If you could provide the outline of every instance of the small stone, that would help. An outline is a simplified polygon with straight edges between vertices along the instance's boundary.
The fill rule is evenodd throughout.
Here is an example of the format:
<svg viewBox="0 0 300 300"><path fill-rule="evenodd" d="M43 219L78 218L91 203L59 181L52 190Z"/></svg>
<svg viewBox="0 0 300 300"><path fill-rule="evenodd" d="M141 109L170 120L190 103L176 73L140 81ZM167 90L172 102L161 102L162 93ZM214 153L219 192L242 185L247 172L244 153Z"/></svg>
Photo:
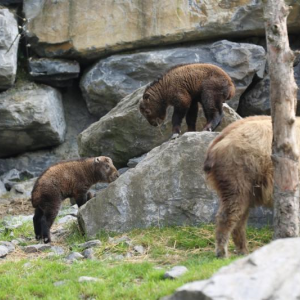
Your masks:
<svg viewBox="0 0 300 300"><path fill-rule="evenodd" d="M16 238L18 239L13 239L11 242L12 244L17 245L21 244L24 243L22 244L26 243L26 240L22 238Z"/></svg>
<svg viewBox="0 0 300 300"><path fill-rule="evenodd" d="M82 276L80 277L79 277L78 281L81 282L97 282L102 281L98 278L90 277L86 276Z"/></svg>
<svg viewBox="0 0 300 300"><path fill-rule="evenodd" d="M58 281L53 284L55 286L61 286L66 284L70 281L68 280L60 280L62 281Z"/></svg>
<svg viewBox="0 0 300 300"><path fill-rule="evenodd" d="M144 255L145 250L143 246L139 245L136 246L135 245L133 249L137 252L142 255L143 253Z"/></svg>
<svg viewBox="0 0 300 300"><path fill-rule="evenodd" d="M6 256L9 252L8 248L4 246L0 246L0 258L2 258L6 257Z"/></svg>
<svg viewBox="0 0 300 300"><path fill-rule="evenodd" d="M5 246L8 250L9 253L13 252L15 249L15 245L11 242L4 241L0 241L0 245L3 246Z"/></svg>
<svg viewBox="0 0 300 300"><path fill-rule="evenodd" d="M32 267L32 264L29 262L28 262L24 264L23 267L23 268L28 269Z"/></svg>
<svg viewBox="0 0 300 300"><path fill-rule="evenodd" d="M76 216L78 212L78 208L77 205L74 205L70 207L65 207L65 208L63 207L60 211L58 215L61 216L72 215Z"/></svg>
<svg viewBox="0 0 300 300"><path fill-rule="evenodd" d="M86 249L82 252L83 256L87 259L94 259L94 250L91 248L87 248L89 249Z"/></svg>
<svg viewBox="0 0 300 300"><path fill-rule="evenodd" d="M117 244L125 242L127 245L131 245L131 241L129 237L127 236L123 236L119 238L113 238L109 237L108 241L111 243L113 243Z"/></svg>
<svg viewBox="0 0 300 300"><path fill-rule="evenodd" d="M112 258L115 260L119 260L119 261L124 259L124 257L121 253L120 255L116 255Z"/></svg>
<svg viewBox="0 0 300 300"><path fill-rule="evenodd" d="M126 259L131 258L133 257L131 256L133 256L131 252L127 252L125 256L125 258L128 258Z"/></svg>
<svg viewBox="0 0 300 300"><path fill-rule="evenodd" d="M170 271L168 271L164 274L164 278L166 278L175 279L180 277L188 271L188 269L184 266L177 266L173 267Z"/></svg>
<svg viewBox="0 0 300 300"><path fill-rule="evenodd" d="M71 261L80 260L78 259L82 259L85 257L78 252L73 252L69 254L66 258L66 260Z"/></svg>
<svg viewBox="0 0 300 300"><path fill-rule="evenodd" d="M57 221L57 224L64 224L72 222L77 221L77 218L73 216L69 215L67 215L63 217Z"/></svg>
<svg viewBox="0 0 300 300"><path fill-rule="evenodd" d="M52 250L54 254L59 255L64 255L65 253L64 249L62 247L56 246L52 246L51 249Z"/></svg>
<svg viewBox="0 0 300 300"><path fill-rule="evenodd" d="M99 240L92 240L85 243L81 244L80 244L77 246L83 249L91 248L94 247L98 247L102 245L101 241Z"/></svg>
<svg viewBox="0 0 300 300"><path fill-rule="evenodd" d="M47 244L36 244L34 245L24 246L23 249L24 252L27 253L31 253L40 252L46 250L51 249L51 245Z"/></svg>

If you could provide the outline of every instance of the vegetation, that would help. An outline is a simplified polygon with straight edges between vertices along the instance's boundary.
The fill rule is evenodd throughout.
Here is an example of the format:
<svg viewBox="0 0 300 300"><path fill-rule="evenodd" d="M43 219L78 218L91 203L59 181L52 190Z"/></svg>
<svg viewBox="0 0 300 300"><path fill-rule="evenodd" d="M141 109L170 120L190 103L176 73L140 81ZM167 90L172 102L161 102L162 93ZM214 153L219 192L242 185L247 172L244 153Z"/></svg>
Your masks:
<svg viewBox="0 0 300 300"><path fill-rule="evenodd" d="M0 263L0 299L36 299L40 298L47 299L156 299L173 293L175 289L190 281L205 279L209 277L221 267L227 265L238 257L233 254L233 244L229 248L232 255L230 259L221 260L214 257L214 225L205 225L200 227L179 227L153 228L142 230L135 230L127 234L119 235L100 233L98 237L102 242L102 246L94 248L96 260L85 260L68 263L62 257L45 253L33 256L29 260L21 249L16 249L17 255L11 254ZM247 233L251 251L271 241L272 234L270 228L257 229L249 228ZM72 225L61 242L55 244L74 251L80 249L76 246L86 240L80 233L76 225ZM13 230L14 238L26 238L26 244L34 243L32 223L28 222L21 227ZM162 275L174 265L185 265L189 271L180 278L175 280L164 279ZM79 276L87 276L99 278L99 282L78 282ZM145 250L144 254L134 253L133 249L134 245L142 245ZM10 240L11 232L3 231L0 235L0 240ZM133 253L130 257L119 260L120 255L126 257L126 253ZM62 282L62 285L56 285L57 282Z"/></svg>

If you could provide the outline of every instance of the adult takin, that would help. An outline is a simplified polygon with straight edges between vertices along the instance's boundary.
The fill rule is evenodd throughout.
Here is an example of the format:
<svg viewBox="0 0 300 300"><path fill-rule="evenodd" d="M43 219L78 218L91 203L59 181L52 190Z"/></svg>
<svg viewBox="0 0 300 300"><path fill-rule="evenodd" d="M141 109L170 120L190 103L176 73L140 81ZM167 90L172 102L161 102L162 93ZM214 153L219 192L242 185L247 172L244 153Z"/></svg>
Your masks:
<svg viewBox="0 0 300 300"><path fill-rule="evenodd" d="M272 140L272 129L271 118L267 116L256 116L237 121L228 126L213 140L208 148L204 168L207 178L208 184L215 189L219 197L219 206L216 218L216 255L219 257L227 256L227 245L231 233L238 254L244 254L248 253L246 237L246 225L250 208L254 206L267 206L271 207L273 204L273 165L271 160ZM296 127L298 146L300 150L300 118L296 118Z"/></svg>
<svg viewBox="0 0 300 300"><path fill-rule="evenodd" d="M139 107L141 112L151 125L158 126L163 122L166 116L167 106L174 106L174 112L172 118L173 133L172 138L178 137L180 133L182 120L185 116L188 127L188 131L195 131L198 112L198 103L201 103L207 122L202 130L212 131L219 125L223 117L223 102L233 97L235 93L235 87L230 77L221 68L211 64L194 63L177 66L171 69L159 79L153 82L145 89L142 100Z"/></svg>
<svg viewBox="0 0 300 300"><path fill-rule="evenodd" d="M91 193L87 193L90 187L98 182L111 182L117 179L119 176L118 172L110 158L103 156L98 157L88 158L61 162L51 166L38 178L33 188L31 196L32 205L35 209L33 220L35 235L37 240L43 239L44 243L51 242L50 233L50 229L59 211L61 203L65 198L74 197L79 208L91 198Z"/></svg>

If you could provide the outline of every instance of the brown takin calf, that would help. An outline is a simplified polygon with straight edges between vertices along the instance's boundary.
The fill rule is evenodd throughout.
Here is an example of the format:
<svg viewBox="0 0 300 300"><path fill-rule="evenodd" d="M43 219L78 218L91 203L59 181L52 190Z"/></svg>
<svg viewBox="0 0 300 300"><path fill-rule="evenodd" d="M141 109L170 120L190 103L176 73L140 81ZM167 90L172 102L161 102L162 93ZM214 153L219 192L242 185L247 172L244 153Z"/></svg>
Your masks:
<svg viewBox="0 0 300 300"><path fill-rule="evenodd" d="M62 201L69 197L74 197L79 208L91 198L91 194L87 192L90 187L98 182L107 182L109 183L117 179L119 175L117 170L114 166L112 161L109 157L100 156L100 157L80 159L71 161L61 162L50 167L39 177L34 186L31 197L32 204L35 209L35 213L33 219L34 229L37 240L43 239L45 243L51 242L50 233L50 229L59 210Z"/></svg>
<svg viewBox="0 0 300 300"><path fill-rule="evenodd" d="M198 111L198 102L202 105L207 122L203 130L213 131L220 123L223 116L223 102L233 97L235 93L235 88L230 77L220 68L214 65L195 63L193 64L180 65L171 69L159 79L150 84L145 90L143 97L139 107L141 112L151 125L156 126L160 125L164 120L166 116L166 111L168 106L174 106L174 112L172 118L173 134L172 138L178 137L180 133L181 124L184 117L186 117L186 122L188 126L188 131L195 131Z"/></svg>
<svg viewBox="0 0 300 300"><path fill-rule="evenodd" d="M272 137L272 131L271 118L267 116L258 116L256 117L251 117L235 122L224 129L211 143L207 151L207 156L204 165L204 170L207 176L208 183L217 191L219 198L219 207L216 219L216 255L219 257L227 256L227 245L231 233L236 247L239 254L243 254L248 253L246 237L246 225L249 213L250 207L257 206L273 206L272 196L273 192L273 167L271 159ZM300 150L300 118L297 118L296 123L298 142L298 147Z"/></svg>

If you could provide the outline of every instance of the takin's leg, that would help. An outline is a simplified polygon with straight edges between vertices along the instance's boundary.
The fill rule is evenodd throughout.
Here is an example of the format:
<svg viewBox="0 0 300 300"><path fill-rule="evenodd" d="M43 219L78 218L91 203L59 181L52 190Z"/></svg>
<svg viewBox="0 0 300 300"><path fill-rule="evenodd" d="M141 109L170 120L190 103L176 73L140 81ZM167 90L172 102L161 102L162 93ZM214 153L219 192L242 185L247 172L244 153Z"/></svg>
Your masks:
<svg viewBox="0 0 300 300"><path fill-rule="evenodd" d="M34 213L33 221L35 236L36 240L40 240L42 237L42 227L41 220L43 216L43 212L38 206L35 210L35 215Z"/></svg>
<svg viewBox="0 0 300 300"><path fill-rule="evenodd" d="M53 197L51 202L44 202L42 207L41 208L43 211L43 216L41 219L42 236L44 243L48 243L51 242L50 231L52 225L59 211L60 207L61 200L59 198L55 200L54 202Z"/></svg>
<svg viewBox="0 0 300 300"><path fill-rule="evenodd" d="M174 107L174 110L172 118L172 135L171 139L175 139L175 138L179 137L179 136L181 132L181 125L182 121L186 114L186 111L188 110L183 109L179 109Z"/></svg>
<svg viewBox="0 0 300 300"><path fill-rule="evenodd" d="M198 103L197 101L193 101L186 115L186 122L188 126L188 131L196 131L196 124L198 112Z"/></svg>
<svg viewBox="0 0 300 300"><path fill-rule="evenodd" d="M221 95L214 92L210 90L204 90L201 94L201 102L203 109L207 122L203 129L203 131L212 131L221 123L223 116L223 107L224 97Z"/></svg>
<svg viewBox="0 0 300 300"><path fill-rule="evenodd" d="M248 254L247 240L246 237L246 227L249 214L249 207L245 212L237 223L232 233L232 237L235 245L237 254L242 255Z"/></svg>
<svg viewBox="0 0 300 300"><path fill-rule="evenodd" d="M232 196L225 199L221 199L220 204L216 218L216 257L227 257L228 253L227 247L230 236L233 230L237 227L239 222L245 214L247 209L243 201L244 199L240 196Z"/></svg>
<svg viewBox="0 0 300 300"><path fill-rule="evenodd" d="M90 198L89 198L91 195L91 193L82 192L77 194L76 193L75 199L78 206L79 207L80 207L86 203Z"/></svg>

